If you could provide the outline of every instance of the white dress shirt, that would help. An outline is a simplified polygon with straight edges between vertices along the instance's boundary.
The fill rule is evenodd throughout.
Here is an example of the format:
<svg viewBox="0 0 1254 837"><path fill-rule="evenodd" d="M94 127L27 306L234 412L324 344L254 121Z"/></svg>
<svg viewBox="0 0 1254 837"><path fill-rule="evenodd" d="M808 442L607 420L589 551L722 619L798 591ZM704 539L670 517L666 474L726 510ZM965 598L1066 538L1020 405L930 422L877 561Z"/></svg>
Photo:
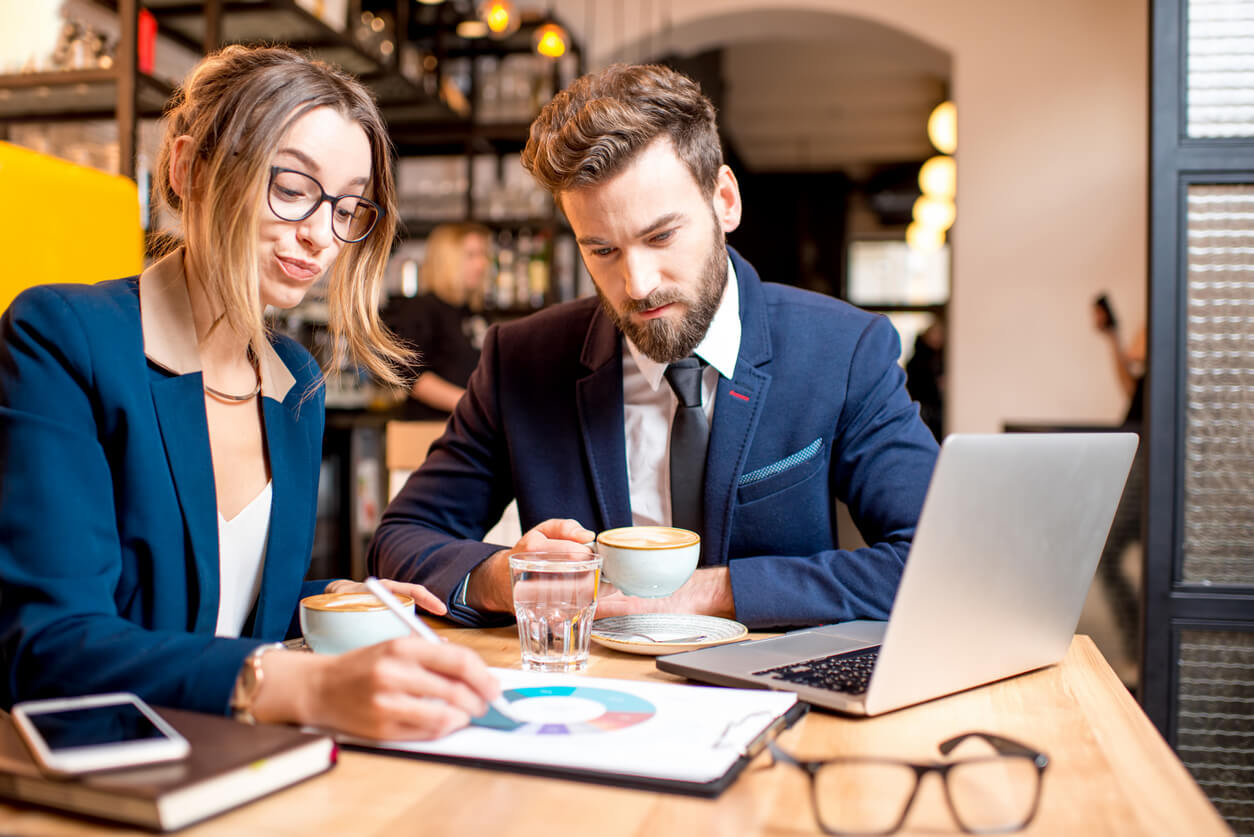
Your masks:
<svg viewBox="0 0 1254 837"><path fill-rule="evenodd" d="M624 336L623 371L624 420L630 500L633 525L671 525L671 503L669 449L672 422L679 400L664 377L666 366L647 357ZM729 258L727 283L719 306L704 338L693 352L709 364L702 373L702 404L708 421L712 424L715 396L719 375L730 380L734 375L741 338L737 276Z"/></svg>
<svg viewBox="0 0 1254 837"><path fill-rule="evenodd" d="M266 551L272 501L272 481L268 481L261 493L233 518L228 521L218 511L219 549L220 560L219 575L219 601L215 635L221 637L238 637L258 597Z"/></svg>
<svg viewBox="0 0 1254 837"><path fill-rule="evenodd" d="M634 525L671 525L669 449L671 426L679 401L664 377L666 366L647 357L627 338L623 337L627 350L623 355L624 420L630 503ZM741 341L738 283L734 268L729 257L727 283L719 306L705 336L694 352L709 364L702 372L702 404L711 425L718 377L733 378ZM455 603L466 607L467 575L460 583L454 595Z"/></svg>

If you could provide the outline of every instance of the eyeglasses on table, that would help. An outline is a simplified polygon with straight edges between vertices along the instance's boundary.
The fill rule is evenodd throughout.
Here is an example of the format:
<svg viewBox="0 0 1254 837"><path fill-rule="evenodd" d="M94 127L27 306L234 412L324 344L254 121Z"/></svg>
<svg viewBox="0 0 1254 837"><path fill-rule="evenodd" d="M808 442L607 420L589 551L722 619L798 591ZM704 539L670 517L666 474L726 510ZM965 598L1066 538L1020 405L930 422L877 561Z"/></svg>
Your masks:
<svg viewBox="0 0 1254 837"><path fill-rule="evenodd" d="M902 828L924 776L935 771L943 782L946 802L958 826L968 834L991 834L1013 832L1026 827L1036 815L1045 771L1050 761L1046 755L1011 739L985 732L967 732L940 743L938 750L946 756L967 740L982 740L992 747L993 754L959 758L945 762L917 763L889 758L854 756L815 760L797 759L771 740L767 745L775 763L790 764L808 774L813 813L823 832L841 837L890 834Z"/></svg>

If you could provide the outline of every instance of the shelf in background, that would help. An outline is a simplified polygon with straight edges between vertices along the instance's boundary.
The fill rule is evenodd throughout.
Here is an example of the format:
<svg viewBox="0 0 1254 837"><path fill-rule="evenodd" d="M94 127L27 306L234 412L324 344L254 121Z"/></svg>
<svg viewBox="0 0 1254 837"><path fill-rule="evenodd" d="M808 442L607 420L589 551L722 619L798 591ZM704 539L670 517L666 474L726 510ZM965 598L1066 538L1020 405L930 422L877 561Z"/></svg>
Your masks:
<svg viewBox="0 0 1254 837"><path fill-rule="evenodd" d="M218 4L174 0L137 0L157 21L158 39L199 54L214 31L217 43L286 43L346 69L372 87L401 156L478 153L501 154L519 153L527 143L530 121L477 122L458 114L433 93L431 86L402 73L398 65L399 48L388 57L372 53L355 40L348 23L344 32L330 25L293 0L219 0ZM110 119L116 117L119 69L0 75L0 122ZM541 19L531 14L519 32L504 41L467 41L453 34L452 10L442 6L412 8L407 24L408 44L440 54L444 61L461 57L491 57L530 52L530 33ZM142 72L137 75L137 116L152 119L161 115L174 87ZM94 4L117 13L123 0L94 0ZM578 45L572 45L572 55L579 55Z"/></svg>
<svg viewBox="0 0 1254 837"><path fill-rule="evenodd" d="M221 3L217 41L222 44L239 43L285 43L309 48L321 58L335 63L354 74L364 74L378 71L384 64L358 47L349 35L338 31L290 0L230 0ZM187 3L182 0L143 0L144 7L156 17L160 33L171 37L194 49L202 49L205 41L207 22L205 3Z"/></svg>
<svg viewBox="0 0 1254 837"><path fill-rule="evenodd" d="M506 154L522 152L529 136L530 122L473 123L466 120L429 121L421 119L413 106L383 107L384 115L399 156L433 156L472 153Z"/></svg>
<svg viewBox="0 0 1254 837"><path fill-rule="evenodd" d="M87 119L112 119L116 116L118 72L111 69L92 69L0 75L0 122L35 121L71 121ZM145 74L138 74L138 115L144 118L154 118L160 115L173 89L161 81Z"/></svg>
<svg viewBox="0 0 1254 837"><path fill-rule="evenodd" d="M222 44L284 43L313 53L317 58L336 65L361 78L372 88L381 106L386 109L391 104L408 108L411 118L422 121L455 119L453 111L398 70L395 52L386 57L369 52L354 40L351 34L337 30L291 0L224 0L218 20L217 41ZM144 5L156 18L160 33L191 47L199 48L205 43L208 23L204 4L173 0L144 0Z"/></svg>
<svg viewBox="0 0 1254 837"><path fill-rule="evenodd" d="M442 24L448 28L439 49L445 59L472 58L533 53L533 40L536 29L546 23L553 22L570 31L559 16L548 13L540 13L533 10L522 10L519 29L504 39L466 39L453 34L457 21L446 14ZM411 15L410 28L410 38L415 42L428 44L434 48L432 41L433 23L437 16ZM579 58L583 55L581 45L572 39L568 43L569 55ZM447 7L453 4L440 4Z"/></svg>

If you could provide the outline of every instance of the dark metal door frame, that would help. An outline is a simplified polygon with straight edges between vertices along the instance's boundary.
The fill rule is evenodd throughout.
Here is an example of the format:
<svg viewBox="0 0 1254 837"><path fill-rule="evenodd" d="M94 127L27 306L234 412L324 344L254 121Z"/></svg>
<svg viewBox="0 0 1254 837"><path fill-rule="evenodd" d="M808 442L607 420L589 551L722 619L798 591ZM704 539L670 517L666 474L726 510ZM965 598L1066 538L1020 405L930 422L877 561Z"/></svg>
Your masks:
<svg viewBox="0 0 1254 837"><path fill-rule="evenodd" d="M1146 712L1171 745L1176 745L1177 691L1175 658L1179 631L1199 627L1223 630L1254 630L1254 591L1249 587L1207 586L1181 583L1184 510L1183 460L1185 456L1187 347L1187 214L1185 202L1190 184L1254 183L1254 139L1193 139L1186 135L1186 48L1188 0L1154 0L1151 4L1150 102L1149 299L1147 389L1147 425L1142 444L1148 444L1145 559L1145 616L1140 699Z"/></svg>

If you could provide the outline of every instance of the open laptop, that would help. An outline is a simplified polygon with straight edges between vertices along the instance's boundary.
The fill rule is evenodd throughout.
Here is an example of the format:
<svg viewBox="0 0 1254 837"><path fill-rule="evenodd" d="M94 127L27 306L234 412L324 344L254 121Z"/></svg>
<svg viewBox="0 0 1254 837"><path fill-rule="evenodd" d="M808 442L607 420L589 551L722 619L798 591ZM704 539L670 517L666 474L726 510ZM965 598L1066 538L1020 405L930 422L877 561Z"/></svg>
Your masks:
<svg viewBox="0 0 1254 837"><path fill-rule="evenodd" d="M852 714L875 715L1054 663L1062 658L1070 643L1138 444L1135 433L1027 433L990 435L951 435L943 444L888 622L856 621L800 630L776 637L658 657L658 669L712 684L794 691L808 703Z"/></svg>

